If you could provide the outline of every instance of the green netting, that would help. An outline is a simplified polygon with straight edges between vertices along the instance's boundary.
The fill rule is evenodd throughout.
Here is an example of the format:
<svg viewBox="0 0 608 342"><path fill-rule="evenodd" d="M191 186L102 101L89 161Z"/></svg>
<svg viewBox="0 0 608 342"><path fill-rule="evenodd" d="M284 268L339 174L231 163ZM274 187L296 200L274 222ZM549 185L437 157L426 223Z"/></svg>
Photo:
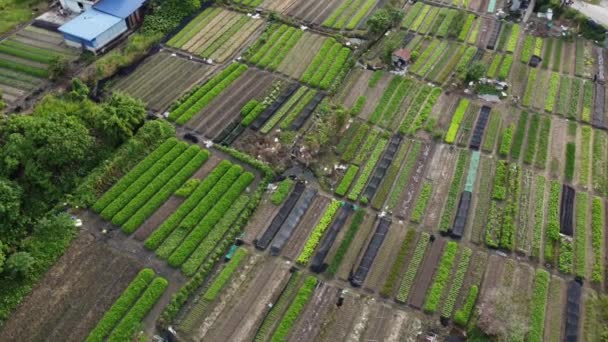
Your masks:
<svg viewBox="0 0 608 342"><path fill-rule="evenodd" d="M465 186L465 191L473 192L473 189L479 164L480 158L480 152L478 151L473 151L471 156L468 173L467 174L467 178Z"/></svg>

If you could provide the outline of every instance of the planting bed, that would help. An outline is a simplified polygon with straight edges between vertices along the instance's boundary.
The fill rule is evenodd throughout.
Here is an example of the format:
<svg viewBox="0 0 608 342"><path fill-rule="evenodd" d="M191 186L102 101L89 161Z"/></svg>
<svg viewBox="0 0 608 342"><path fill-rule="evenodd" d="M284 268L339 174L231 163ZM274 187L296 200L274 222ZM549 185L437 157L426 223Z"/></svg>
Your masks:
<svg viewBox="0 0 608 342"><path fill-rule="evenodd" d="M112 89L115 91L122 91L145 102L148 108L158 113L165 111L169 106L173 102L192 87L206 79L213 72L214 68L208 65L196 62L174 55L167 51L162 51L146 59L144 63L132 73L126 77L118 80Z"/></svg>

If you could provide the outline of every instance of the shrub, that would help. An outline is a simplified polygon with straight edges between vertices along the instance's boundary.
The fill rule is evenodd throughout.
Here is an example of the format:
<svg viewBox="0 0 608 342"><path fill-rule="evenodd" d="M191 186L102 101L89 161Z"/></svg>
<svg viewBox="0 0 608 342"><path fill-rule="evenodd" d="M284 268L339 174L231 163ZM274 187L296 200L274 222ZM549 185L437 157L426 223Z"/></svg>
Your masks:
<svg viewBox="0 0 608 342"><path fill-rule="evenodd" d="M302 251L297 259L297 263L301 265L306 265L309 261L313 254L324 233L329 226L341 206L341 202L333 200L325 211L323 215L320 220L310 234L306 242Z"/></svg>
<svg viewBox="0 0 608 342"><path fill-rule="evenodd" d="M105 314L95 327L89 334L86 340L87 342L100 341L104 341L105 338L126 314L133 305L148 286L154 277L155 274L153 270L149 268L145 268L138 273L138 274Z"/></svg>
<svg viewBox="0 0 608 342"><path fill-rule="evenodd" d="M335 193L340 196L344 196L350 187L356 176L358 172L359 169L360 168L354 165L349 165L349 166L344 176L336 189Z"/></svg>
<svg viewBox="0 0 608 342"><path fill-rule="evenodd" d="M415 223L419 223L424 215L427 206L431 196L433 187L431 181L424 181L420 192L414 206L410 220Z"/></svg>
<svg viewBox="0 0 608 342"><path fill-rule="evenodd" d="M294 298L278 325L276 330L270 339L272 342L285 341L292 327L295 323L305 306L311 298L317 283L316 277L308 276Z"/></svg>
<svg viewBox="0 0 608 342"><path fill-rule="evenodd" d="M426 232L422 232L419 239L415 249L412 257L409 263L408 268L404 276L401 281L396 300L400 302L405 303L407 300L416 275L420 266L429 242L430 235Z"/></svg>
<svg viewBox="0 0 608 342"><path fill-rule="evenodd" d="M335 275L344 257L356 235L364 219L366 214L365 210L359 209L355 213L350 225L341 242L337 250L333 259L329 265L326 272L330 275Z"/></svg>
<svg viewBox="0 0 608 342"><path fill-rule="evenodd" d="M444 288L449 279L458 248L458 243L449 240L436 270L432 285L428 291L423 308L425 312L435 313L439 305Z"/></svg>
<svg viewBox="0 0 608 342"><path fill-rule="evenodd" d="M468 99L461 99L457 108L456 109L452 118L451 123L445 138L445 142L449 143L453 143L456 137L460 124L463 119L470 102Z"/></svg>
<svg viewBox="0 0 608 342"><path fill-rule="evenodd" d="M216 184L233 165L227 160L222 160L204 180L200 182L196 189L192 193L173 214L166 219L144 242L144 246L148 249L153 250L157 249L160 245L174 230L177 226L191 211L195 209L201 200L213 189Z"/></svg>
<svg viewBox="0 0 608 342"><path fill-rule="evenodd" d="M529 340L534 342L539 341L537 342L543 341L545 317L545 311L548 293L550 275L546 270L538 269L535 276L530 309L530 330L528 336Z"/></svg>
<svg viewBox="0 0 608 342"><path fill-rule="evenodd" d="M284 201L287 197L291 191L295 183L292 179L288 178L286 178L286 179L279 183L278 187L272 195L271 198L271 202L275 205L279 205L284 202Z"/></svg>
<svg viewBox="0 0 608 342"><path fill-rule="evenodd" d="M570 142L566 144L566 151L565 172L566 180L568 181L572 181L574 175L575 167L575 157L576 147L574 143Z"/></svg>
<svg viewBox="0 0 608 342"><path fill-rule="evenodd" d="M466 326L470 318L474 308L475 302L476 302L479 290L477 285L472 285L469 291L463 306L462 309L457 310L454 316L454 322L458 325L462 327Z"/></svg>
<svg viewBox="0 0 608 342"><path fill-rule="evenodd" d="M356 201L368 180L372 173L374 169L376 164L380 158L383 151L387 143L387 139L381 138L372 152L366 164L349 194L348 195L348 199Z"/></svg>

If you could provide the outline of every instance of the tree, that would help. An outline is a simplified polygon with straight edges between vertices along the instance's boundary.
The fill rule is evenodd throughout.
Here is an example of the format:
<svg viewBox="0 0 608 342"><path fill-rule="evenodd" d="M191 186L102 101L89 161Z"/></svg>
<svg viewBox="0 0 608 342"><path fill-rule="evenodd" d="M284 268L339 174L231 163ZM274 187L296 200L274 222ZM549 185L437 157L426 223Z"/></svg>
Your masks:
<svg viewBox="0 0 608 342"><path fill-rule="evenodd" d="M10 244L15 243L18 239L24 235L26 220L22 212L22 189L16 183L4 178L0 178L0 235L4 241ZM0 250L3 244L0 241Z"/></svg>
<svg viewBox="0 0 608 342"><path fill-rule="evenodd" d="M2 273L4 269L4 265L6 260L6 252L8 248L8 246L7 246L0 241L0 273Z"/></svg>
<svg viewBox="0 0 608 342"><path fill-rule="evenodd" d="M69 69L69 63L66 59L59 57L54 57L48 65L49 77L52 80L57 80L65 76Z"/></svg>
<svg viewBox="0 0 608 342"><path fill-rule="evenodd" d="M107 142L115 146L120 144L133 136L134 132L142 125L145 118L146 112L144 103L123 93L115 92L103 106L103 110L99 119L100 125L100 129L104 132Z"/></svg>
<svg viewBox="0 0 608 342"><path fill-rule="evenodd" d="M483 63L479 62L475 62L471 64L470 64L468 68L467 69L465 81L467 82L471 82L471 81L475 82L485 76L486 72L486 67Z"/></svg>
<svg viewBox="0 0 608 342"><path fill-rule="evenodd" d="M6 104L2 99L2 92L0 89L0 111L2 111L5 107L6 109Z"/></svg>
<svg viewBox="0 0 608 342"><path fill-rule="evenodd" d="M378 9L367 21L367 26L372 33L377 34L382 33L394 26L398 26L401 22L403 18L403 12L396 8L391 6L387 6L389 7Z"/></svg>
<svg viewBox="0 0 608 342"><path fill-rule="evenodd" d="M529 328L527 321L529 320L525 315L521 313L519 308L528 306L528 300L523 296L519 296L512 295L508 289L504 288L491 290L480 306L480 313L477 325L485 334L496 337L501 341L523 341L526 333Z"/></svg>
<svg viewBox="0 0 608 342"><path fill-rule="evenodd" d="M25 252L16 252L10 256L6 262L5 266L8 273L11 278L16 279L27 279L31 278L34 273L34 268L36 261L29 253Z"/></svg>

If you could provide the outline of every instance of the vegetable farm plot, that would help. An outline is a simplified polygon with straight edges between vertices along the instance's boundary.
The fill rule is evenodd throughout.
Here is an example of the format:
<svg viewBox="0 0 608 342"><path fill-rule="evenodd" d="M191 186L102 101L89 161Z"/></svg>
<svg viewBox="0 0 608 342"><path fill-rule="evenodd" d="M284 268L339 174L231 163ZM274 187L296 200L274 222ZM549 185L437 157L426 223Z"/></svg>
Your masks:
<svg viewBox="0 0 608 342"><path fill-rule="evenodd" d="M167 45L173 48L180 49L199 57L211 59L213 62L222 63L233 56L247 44L255 39L263 29L264 25L264 21L260 19L254 19L246 15L230 11L217 8L208 8L191 21L190 23L168 41Z"/></svg>
<svg viewBox="0 0 608 342"><path fill-rule="evenodd" d="M97 323L143 267L142 263L122 251L115 250L85 230L81 232L67 251L49 271L34 290L21 304L17 310L3 326L0 335L2 340L29 341L49 339L67 341L84 341ZM101 264L98 260L105 260Z"/></svg>
<svg viewBox="0 0 608 342"><path fill-rule="evenodd" d="M2 98L10 107L14 106L34 91L43 87L50 75L49 70L51 63L60 60L71 62L79 56L77 51L66 46L62 36L58 33L32 26L28 26L19 31L0 42L0 90L2 94Z"/></svg>
<svg viewBox="0 0 608 342"><path fill-rule="evenodd" d="M357 115L364 120L369 120L372 114L375 110L379 102L393 77L390 74L382 72L373 72L356 68L352 71L341 94L343 105L347 108L353 110L360 98L364 98L364 106L358 111Z"/></svg>
<svg viewBox="0 0 608 342"><path fill-rule="evenodd" d="M148 108L158 113L162 113L173 102L192 87L209 77L214 70L214 67L177 56L174 55L167 51L162 51L150 57L139 67L131 74L117 81L113 88L114 91L122 91L132 96L140 99L145 102Z"/></svg>

